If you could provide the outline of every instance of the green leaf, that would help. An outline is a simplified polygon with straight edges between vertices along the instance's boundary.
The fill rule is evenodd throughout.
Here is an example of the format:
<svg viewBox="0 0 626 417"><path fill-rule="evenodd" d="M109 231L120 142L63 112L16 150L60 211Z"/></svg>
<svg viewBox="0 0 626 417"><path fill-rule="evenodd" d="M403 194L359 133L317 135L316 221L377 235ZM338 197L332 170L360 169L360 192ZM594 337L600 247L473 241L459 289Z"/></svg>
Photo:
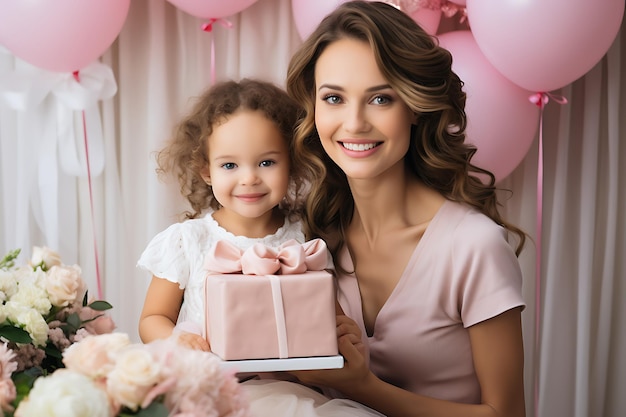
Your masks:
<svg viewBox="0 0 626 417"><path fill-rule="evenodd" d="M32 342L32 338L30 336L28 332L21 328L10 325L5 325L0 328L0 336L12 342L18 343L27 344Z"/></svg>
<svg viewBox="0 0 626 417"><path fill-rule="evenodd" d="M73 313L67 316L66 323L74 329L74 332L80 328L82 324L82 321L77 313Z"/></svg>
<svg viewBox="0 0 626 417"><path fill-rule="evenodd" d="M17 395L28 395L36 379L44 375L43 370L39 367L32 367L20 372L13 373L11 377L16 387Z"/></svg>
<svg viewBox="0 0 626 417"><path fill-rule="evenodd" d="M106 301L101 300L97 300L88 305L88 307L92 308L93 310L100 311L104 311L114 308L111 304Z"/></svg>
<svg viewBox="0 0 626 417"><path fill-rule="evenodd" d="M58 359L62 359L62 353L57 346L53 343L49 341L48 342L44 348L44 351L46 355L47 356Z"/></svg>
<svg viewBox="0 0 626 417"><path fill-rule="evenodd" d="M16 387L16 397L11 404L15 410L19 404L24 398L28 396L33 386L36 379L44 375L43 369L39 367L32 367L20 372L13 373L11 377ZM13 416L12 412L6 413L5 417Z"/></svg>
<svg viewBox="0 0 626 417"><path fill-rule="evenodd" d="M0 261L0 269L8 270L14 267L15 263L15 259L17 258L21 251L21 249L14 249L16 250L9 251Z"/></svg>

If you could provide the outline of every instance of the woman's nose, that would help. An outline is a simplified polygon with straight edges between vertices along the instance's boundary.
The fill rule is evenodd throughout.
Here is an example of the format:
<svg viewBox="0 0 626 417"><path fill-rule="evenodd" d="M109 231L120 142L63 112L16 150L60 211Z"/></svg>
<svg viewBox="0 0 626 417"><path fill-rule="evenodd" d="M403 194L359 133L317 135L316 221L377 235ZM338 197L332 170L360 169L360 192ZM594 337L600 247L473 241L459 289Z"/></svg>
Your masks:
<svg viewBox="0 0 626 417"><path fill-rule="evenodd" d="M359 105L351 105L346 110L346 118L344 122L344 126L345 130L349 132L356 133L368 130L370 126L367 120L366 112L363 106Z"/></svg>

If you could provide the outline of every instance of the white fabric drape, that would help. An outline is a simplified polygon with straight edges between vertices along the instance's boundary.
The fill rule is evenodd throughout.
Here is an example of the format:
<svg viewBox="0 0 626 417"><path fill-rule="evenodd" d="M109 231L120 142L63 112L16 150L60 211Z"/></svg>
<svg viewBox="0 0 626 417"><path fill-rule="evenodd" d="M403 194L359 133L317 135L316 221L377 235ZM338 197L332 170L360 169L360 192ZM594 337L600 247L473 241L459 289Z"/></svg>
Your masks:
<svg viewBox="0 0 626 417"><path fill-rule="evenodd" d="M524 295L528 306L523 314L526 357L526 388L528 417L626 416L626 357L626 256L626 165L620 162L626 159L626 34L625 25L604 59L584 77L558 92L570 100L565 106L551 100L544 110L544 175L540 321L540 350L535 352L535 246L531 240L520 258L524 273ZM87 178L58 171L58 251L66 263L79 263L92 295L96 295L96 248L105 298L114 305L113 316L119 328L137 341L137 323L149 278L134 265L149 239L180 217L186 207L174 182L163 183L156 177L153 152L160 148L191 99L209 86L211 79L211 44L215 46L215 79L258 77L283 85L289 58L301 42L292 18L290 0L260 0L230 19L231 29L216 23L211 34L200 30L203 21L178 10L165 0L134 0L119 38L101 60L113 69L119 92L112 98L100 101L105 162L103 173L91 179L92 196ZM0 102L0 255L18 246L24 251L20 259L24 263L32 246L50 245L41 213L51 209L51 201L42 201L36 182L43 169L38 163L39 139L26 128L50 112L52 104L30 111L16 110ZM506 219L521 226L536 240L535 225L537 202L537 140L520 166L499 185L513 192L502 204ZM0 76L24 64L10 54L0 51ZM535 375L539 383L538 412L535 416Z"/></svg>

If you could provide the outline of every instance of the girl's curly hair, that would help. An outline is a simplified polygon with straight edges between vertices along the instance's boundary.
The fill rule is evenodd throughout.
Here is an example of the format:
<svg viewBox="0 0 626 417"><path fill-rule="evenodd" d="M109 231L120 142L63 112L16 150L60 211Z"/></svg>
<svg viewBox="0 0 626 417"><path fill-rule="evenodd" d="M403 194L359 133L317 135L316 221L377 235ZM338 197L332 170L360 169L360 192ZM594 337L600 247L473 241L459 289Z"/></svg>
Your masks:
<svg viewBox="0 0 626 417"><path fill-rule="evenodd" d="M231 115L242 109L262 112L270 120L275 123L288 145L290 161L294 161L294 128L302 112L300 106L281 88L269 82L245 78L238 82L233 80L221 82L207 89L196 101L192 109L175 127L173 136L164 148L157 153L157 172L160 177L166 174L172 174L178 178L181 194L190 202L191 210L184 213L186 218L196 218L207 208L219 209L219 203L213 196L212 187L206 184L201 175L201 170L208 165L208 140L216 123L221 123ZM309 171L302 166L291 162L290 167L291 189L280 207L288 214L300 215L303 208L302 196L305 183L305 176Z"/></svg>

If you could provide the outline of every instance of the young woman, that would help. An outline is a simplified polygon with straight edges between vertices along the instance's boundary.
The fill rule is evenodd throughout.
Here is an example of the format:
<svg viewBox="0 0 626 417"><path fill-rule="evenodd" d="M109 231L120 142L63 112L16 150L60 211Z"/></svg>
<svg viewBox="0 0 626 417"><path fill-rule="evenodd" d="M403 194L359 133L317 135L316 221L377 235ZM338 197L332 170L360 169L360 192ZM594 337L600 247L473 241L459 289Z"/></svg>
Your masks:
<svg viewBox="0 0 626 417"><path fill-rule="evenodd" d="M525 416L521 314L525 306L521 291L521 273L517 257L524 244L525 234L499 215L493 175L470 162L475 149L464 142L466 125L464 84L451 69L452 56L405 13L384 2L354 1L343 3L323 21L291 59L286 89L307 111L296 132L296 156L310 161L315 167L307 205L307 238L320 237L328 242L338 272L338 299L347 317L339 318L346 327L358 325L363 343L355 342L356 330L339 338L340 351L347 361L342 370L296 372L302 382L329 387L388 416L472 417L487 416L521 417ZM515 250L508 240L516 237Z"/></svg>

